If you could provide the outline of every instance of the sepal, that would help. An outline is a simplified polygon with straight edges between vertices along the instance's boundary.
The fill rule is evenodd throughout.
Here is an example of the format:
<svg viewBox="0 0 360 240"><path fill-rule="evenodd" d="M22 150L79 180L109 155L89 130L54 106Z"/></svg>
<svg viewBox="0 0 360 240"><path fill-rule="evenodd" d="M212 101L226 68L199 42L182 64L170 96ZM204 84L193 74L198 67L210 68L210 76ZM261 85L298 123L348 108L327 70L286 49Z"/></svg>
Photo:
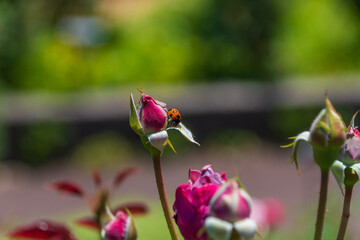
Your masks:
<svg viewBox="0 0 360 240"><path fill-rule="evenodd" d="M283 148L285 148L293 146L293 152L291 156L289 161L292 163L293 162L295 163L297 171L298 174L300 175L298 163L297 159L297 155L298 145L300 141L304 141L309 143L310 137L310 133L309 131L305 131L294 137L292 137L288 139L293 139L295 140L291 143L290 144L281 146Z"/></svg>

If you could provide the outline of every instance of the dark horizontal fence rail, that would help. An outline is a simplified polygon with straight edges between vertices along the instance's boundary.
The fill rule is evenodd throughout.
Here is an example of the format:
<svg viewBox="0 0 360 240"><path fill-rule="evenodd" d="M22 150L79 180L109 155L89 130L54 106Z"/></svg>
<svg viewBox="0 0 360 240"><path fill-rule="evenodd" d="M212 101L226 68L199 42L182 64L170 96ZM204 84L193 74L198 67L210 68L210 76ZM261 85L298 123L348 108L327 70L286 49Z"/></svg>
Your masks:
<svg viewBox="0 0 360 240"><path fill-rule="evenodd" d="M146 88L145 92L167 102L169 106L178 108L187 115L194 115L239 112L259 112L282 108L309 106L315 106L323 104L326 90L335 104L350 104L357 107L360 102L360 77L352 76L334 76L326 78L303 78L263 83L248 81L226 81L209 84L170 85L166 86ZM129 94L133 92L136 102L139 94L136 89L122 88L111 88L113 89L92 90L67 93L58 93L41 91L27 92L6 92L0 95L0 102L2 106L0 110L0 120L6 125L20 125L43 121L74 122L111 120L122 120L128 117L129 111Z"/></svg>

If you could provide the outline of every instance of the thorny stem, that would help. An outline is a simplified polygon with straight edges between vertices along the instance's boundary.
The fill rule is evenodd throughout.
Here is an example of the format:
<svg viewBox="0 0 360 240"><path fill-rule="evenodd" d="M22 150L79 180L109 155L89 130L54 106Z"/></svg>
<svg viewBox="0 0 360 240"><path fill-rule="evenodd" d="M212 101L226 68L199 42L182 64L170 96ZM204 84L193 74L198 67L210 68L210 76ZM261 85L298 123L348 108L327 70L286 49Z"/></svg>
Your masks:
<svg viewBox="0 0 360 240"><path fill-rule="evenodd" d="M329 169L321 169L321 177L320 196L318 206L317 218L316 223L316 228L315 233L314 240L321 240L322 238L323 227L325 215L326 207L327 195L328 187Z"/></svg>
<svg viewBox="0 0 360 240"><path fill-rule="evenodd" d="M158 154L153 154L153 163L155 174L158 191L162 206L163 210L169 230L172 240L180 240L177 234L174 222L172 216L171 218L171 214L165 190L162 172L161 168L160 155Z"/></svg>
<svg viewBox="0 0 360 240"><path fill-rule="evenodd" d="M343 240L344 238L348 222L350 215L350 207L352 195L353 185L349 186L346 186L345 189L345 195L344 199L342 216L340 225L338 233L337 240Z"/></svg>

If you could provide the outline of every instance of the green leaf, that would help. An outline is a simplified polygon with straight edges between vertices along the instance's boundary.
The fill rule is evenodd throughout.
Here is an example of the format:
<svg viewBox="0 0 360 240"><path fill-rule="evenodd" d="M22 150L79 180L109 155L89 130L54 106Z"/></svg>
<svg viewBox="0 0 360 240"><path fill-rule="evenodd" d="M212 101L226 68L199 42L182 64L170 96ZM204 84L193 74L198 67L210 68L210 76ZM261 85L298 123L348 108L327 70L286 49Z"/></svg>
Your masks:
<svg viewBox="0 0 360 240"><path fill-rule="evenodd" d="M215 217L209 216L211 217L206 218L205 223L205 227L208 234L211 238L211 239L218 240L228 240L230 239L233 228L233 225L230 223L226 221L219 219Z"/></svg>
<svg viewBox="0 0 360 240"><path fill-rule="evenodd" d="M136 106L134 102L133 96L134 95L130 94L130 113L129 120L131 128L140 136L145 135L143 131L142 124L141 126L140 118L137 111L136 110Z"/></svg>
<svg viewBox="0 0 360 240"><path fill-rule="evenodd" d="M194 140L193 136L191 132L188 128L184 127L186 126L180 122L181 123L177 126L175 127L171 127L167 129L169 130L174 129L180 131L181 134L189 141L198 145L199 147L200 145L200 144Z"/></svg>

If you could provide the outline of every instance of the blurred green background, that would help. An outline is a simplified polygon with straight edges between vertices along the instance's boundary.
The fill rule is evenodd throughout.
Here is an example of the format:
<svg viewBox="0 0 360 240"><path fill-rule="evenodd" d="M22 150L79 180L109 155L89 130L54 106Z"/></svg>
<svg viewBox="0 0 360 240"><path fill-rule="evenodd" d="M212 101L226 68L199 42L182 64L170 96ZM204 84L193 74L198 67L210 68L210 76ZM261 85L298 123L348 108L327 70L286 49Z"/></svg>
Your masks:
<svg viewBox="0 0 360 240"><path fill-rule="evenodd" d="M178 135L171 133L172 142L179 153L185 155L188 163L214 152L221 153L221 164L226 165L227 159L238 155L243 150L257 155L264 147L271 148L270 160L286 163L287 156L278 157L279 145L287 143L286 138L307 129L323 104L324 93L328 90L334 104L347 123L359 107L360 67L360 5L358 1L322 0L285 1L275 0L200 0L196 1L176 0L33 0L1 0L0 8L0 107L0 168L7 173L0 181L0 201L18 197L15 186L23 186L27 178L16 179L25 174L30 180L42 171L62 171L54 167L60 164L79 171L79 178L95 167L105 171L131 164L144 165L147 157L138 139L128 126L128 95L140 88L170 105L179 107L187 126L191 128L203 146L200 154ZM150 230L157 227L147 224L153 219L162 218L157 205L153 214L140 220L139 227ZM0 211L0 228L8 229L14 223L23 223L15 215L10 225L5 219L8 215ZM285 235L274 235L271 239L289 239L287 234L297 228L296 224L286 225ZM169 169L180 158L167 150L165 155ZM33 183L40 185L53 179L40 178ZM237 96L229 93L243 87L244 91ZM42 204L37 201L25 204L34 206ZM185 173L176 183L184 182ZM298 233L298 239L308 238ZM308 151L304 156L311 159ZM307 225L306 220L298 221Z"/></svg>

